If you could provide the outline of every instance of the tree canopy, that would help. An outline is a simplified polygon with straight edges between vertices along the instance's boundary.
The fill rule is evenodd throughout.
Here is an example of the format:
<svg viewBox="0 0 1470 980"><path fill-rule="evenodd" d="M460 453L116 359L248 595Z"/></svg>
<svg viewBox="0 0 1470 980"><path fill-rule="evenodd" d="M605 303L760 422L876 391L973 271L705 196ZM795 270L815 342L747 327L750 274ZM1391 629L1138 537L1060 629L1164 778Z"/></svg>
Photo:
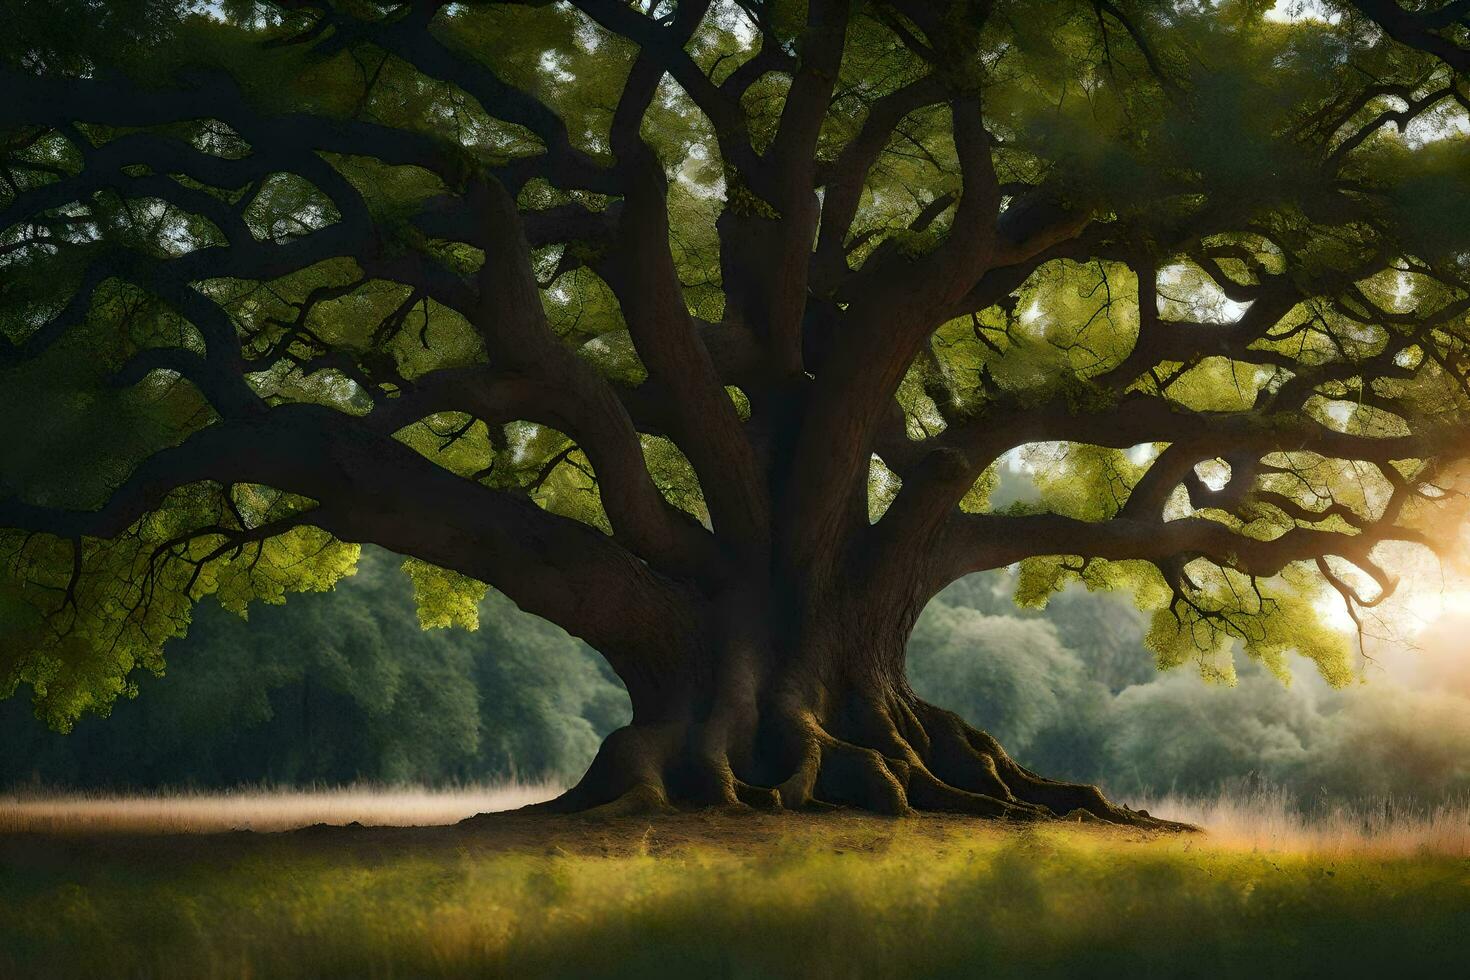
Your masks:
<svg viewBox="0 0 1470 980"><path fill-rule="evenodd" d="M965 573L1020 563L1018 599L1036 605L1071 581L1136 592L1159 660L1226 675L1231 644L1279 669L1295 649L1339 682L1352 670L1342 637L1314 622L1324 588L1357 612L1392 591L1394 544L1458 553L1470 370L1470 10L1464 3L1322 2L1317 18L1280 19L1261 1L1070 0L561 2L68 0L22 8L0 46L0 528L0 694L28 684L38 711L60 728L126 694L206 594L232 610L334 585L369 541L406 554L426 623L470 623L487 583L606 654L639 703L714 630L739 620L755 569L802 645L829 619L813 596L896 594L903 636L926 601ZM991 492L1018 453L1037 475L1031 499L997 507Z"/></svg>

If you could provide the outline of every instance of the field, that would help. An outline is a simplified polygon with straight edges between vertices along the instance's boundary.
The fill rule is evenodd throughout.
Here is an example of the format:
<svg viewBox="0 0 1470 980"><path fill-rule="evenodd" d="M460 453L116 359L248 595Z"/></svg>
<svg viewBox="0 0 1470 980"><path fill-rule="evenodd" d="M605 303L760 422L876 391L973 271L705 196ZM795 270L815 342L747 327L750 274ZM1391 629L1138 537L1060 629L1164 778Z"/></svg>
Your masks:
<svg viewBox="0 0 1470 980"><path fill-rule="evenodd" d="M312 827L292 833L209 833L245 815L262 827L351 815L362 822L443 822L484 804L492 790L455 794L289 795L270 821L271 799L260 794L237 796L235 817L220 800L155 800L151 827L137 808L97 799L89 816L66 823L64 807L43 813L41 800L0 800L0 977L417 977L421 976L730 977L1464 976L1470 966L1470 812L1463 807L1415 816L1383 807L1381 817L1345 814L1308 825L1266 798L1158 808L1164 815L1214 818L1215 833L1166 837L1076 824L1019 828L950 817L896 820L841 814L805 817L711 813L655 818L548 818L509 813L444 827Z"/></svg>
<svg viewBox="0 0 1470 980"><path fill-rule="evenodd" d="M208 834L239 830L275 832L299 829L317 824L413 827L449 825L479 813L510 810L551 798L559 792L558 786L515 783L457 789L357 786L313 790L248 788L220 793L182 793L118 796L103 794L50 794L0 795L0 834L27 832L51 834Z"/></svg>

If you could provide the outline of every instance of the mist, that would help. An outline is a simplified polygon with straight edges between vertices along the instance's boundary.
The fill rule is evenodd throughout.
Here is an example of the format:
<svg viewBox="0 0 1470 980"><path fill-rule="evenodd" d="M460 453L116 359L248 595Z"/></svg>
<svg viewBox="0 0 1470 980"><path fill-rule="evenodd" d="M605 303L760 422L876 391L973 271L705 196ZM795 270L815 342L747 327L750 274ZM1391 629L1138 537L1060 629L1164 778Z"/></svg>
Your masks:
<svg viewBox="0 0 1470 980"><path fill-rule="evenodd" d="M1021 762L1034 769L1098 783L1123 798L1165 793L1206 796L1224 790L1270 787L1282 790L1305 806L1387 798L1430 803L1470 794L1470 676L1461 639L1470 634L1470 618L1448 616L1418 636L1417 649L1371 650L1360 682L1339 690L1327 686L1310 663L1296 657L1288 684L1242 656L1237 658L1238 682L1232 686L1207 681L1188 666L1160 672L1143 644L1144 620L1123 598L1071 589L1055 598L1043 614L1026 614L1011 606L1006 575L972 576L941 595L924 613L910 645L910 681L921 696L942 701L972 722L986 726Z"/></svg>
<svg viewBox="0 0 1470 980"><path fill-rule="evenodd" d="M109 718L85 717L69 735L51 732L33 718L22 696L0 703L0 786L126 790L253 785L335 785L364 782L441 786L509 780L569 782L582 773L604 734L627 721L630 707L619 682L586 645L492 593L481 604L479 630L420 629L408 580L391 553L366 548L358 572L329 594L293 596L285 606L254 606L248 622L205 602L187 638L168 644L166 675L139 677L139 697L119 702ZM1013 583L1003 571L968 577L941 594L922 615L910 644L909 675L916 692L990 731L1025 765L1058 777L1091 781L1123 799L1166 793L1206 796L1223 789L1274 787L1306 807L1384 798L1430 803L1470 795L1470 662L1462 653L1470 616L1447 616L1418 635L1417 649L1377 650L1362 683L1334 691L1300 660L1289 685L1242 658L1235 687L1206 682L1188 666L1161 673L1143 644L1144 618L1122 597L1067 590L1041 612L1019 611L1009 599Z"/></svg>

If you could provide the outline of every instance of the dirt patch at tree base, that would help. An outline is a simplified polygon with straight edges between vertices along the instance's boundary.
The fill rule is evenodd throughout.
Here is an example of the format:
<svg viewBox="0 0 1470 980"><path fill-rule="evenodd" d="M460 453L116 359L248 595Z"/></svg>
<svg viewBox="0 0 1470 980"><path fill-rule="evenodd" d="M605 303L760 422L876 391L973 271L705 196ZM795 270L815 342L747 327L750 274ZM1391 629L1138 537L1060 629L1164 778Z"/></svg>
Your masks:
<svg viewBox="0 0 1470 980"><path fill-rule="evenodd" d="M649 814L594 813L563 815L516 811L478 815L456 825L441 827L366 827L356 823L343 826L321 824L286 832L264 833L245 831L211 834L65 834L25 833L0 835L0 865L13 868L42 866L85 858L148 862L163 859L171 863L225 861L272 852L349 854L360 859L451 852L480 852L599 857L655 856L690 851L756 857L820 845L838 852L882 852L897 844L920 845L937 856L987 839L993 842L1055 828L1099 842L1144 843L1176 836L1169 832L1076 821L1017 823L958 815L932 814L895 818L854 811L809 813L714 810Z"/></svg>

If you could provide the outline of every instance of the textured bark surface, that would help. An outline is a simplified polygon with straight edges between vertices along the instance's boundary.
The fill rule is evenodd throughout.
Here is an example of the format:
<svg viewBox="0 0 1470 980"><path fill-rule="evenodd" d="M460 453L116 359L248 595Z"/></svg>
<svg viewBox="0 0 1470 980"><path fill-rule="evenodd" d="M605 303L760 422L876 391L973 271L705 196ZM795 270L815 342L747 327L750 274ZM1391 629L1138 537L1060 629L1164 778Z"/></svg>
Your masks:
<svg viewBox="0 0 1470 980"><path fill-rule="evenodd" d="M635 697L633 723L609 735L583 779L567 793L535 808L556 814L596 810L614 813L716 807L804 810L850 807L896 816L928 811L1025 821L1057 819L1090 820L1157 829L1188 829L1112 803L1094 786L1062 782L1039 776L1014 761L994 738L950 712L917 698L902 675L902 660L875 647L822 658L798 658L784 669L765 658L749 658L700 673L713 687L692 683L680 697L665 693L644 704Z"/></svg>

